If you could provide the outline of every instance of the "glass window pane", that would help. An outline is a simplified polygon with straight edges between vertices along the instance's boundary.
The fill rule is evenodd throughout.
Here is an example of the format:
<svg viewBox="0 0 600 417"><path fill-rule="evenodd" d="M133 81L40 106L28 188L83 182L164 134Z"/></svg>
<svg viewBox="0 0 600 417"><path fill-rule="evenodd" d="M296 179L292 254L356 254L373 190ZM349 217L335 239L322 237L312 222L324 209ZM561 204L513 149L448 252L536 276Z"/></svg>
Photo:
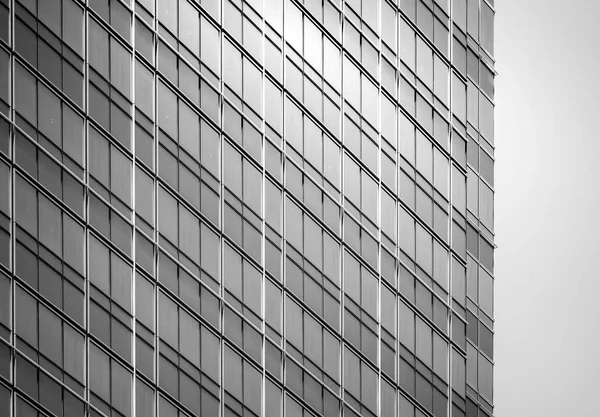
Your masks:
<svg viewBox="0 0 600 417"><path fill-rule="evenodd" d="M72 0L63 0L63 31L62 35L64 40L78 53L81 55L83 52L83 10Z"/></svg>
<svg viewBox="0 0 600 417"><path fill-rule="evenodd" d="M486 140L492 144L494 143L494 107L492 103L480 92L479 108L480 122L480 131L482 135L486 138Z"/></svg>
<svg viewBox="0 0 600 417"><path fill-rule="evenodd" d="M158 124L163 130L173 138L177 139L177 108L178 110L177 99L173 92L169 89L161 82L158 85L157 99L158 109Z"/></svg>
<svg viewBox="0 0 600 417"><path fill-rule="evenodd" d="M178 0L161 0L157 6L157 16L161 23L167 27L173 34L177 34L177 8Z"/></svg>
<svg viewBox="0 0 600 417"><path fill-rule="evenodd" d="M417 75L425 84L425 85L431 89L433 89L433 53L430 47L419 37L417 37Z"/></svg>
<svg viewBox="0 0 600 417"><path fill-rule="evenodd" d="M491 402L492 402L493 398L492 392L493 392L492 386L493 384L493 367L491 363L479 352L478 375L478 385L479 393Z"/></svg>
<svg viewBox="0 0 600 417"><path fill-rule="evenodd" d="M158 330L159 336L177 350L178 344L178 310L176 304L168 297L161 292L160 291L158 309L159 307L159 326Z"/></svg>
<svg viewBox="0 0 600 417"><path fill-rule="evenodd" d="M111 359L111 382L112 404L116 409L127 416L130 416L131 402L131 374L123 367Z"/></svg>
<svg viewBox="0 0 600 417"><path fill-rule="evenodd" d="M38 346L38 324L37 303L33 297L19 287L17 285L15 292L15 333L33 346Z"/></svg>
<svg viewBox="0 0 600 417"><path fill-rule="evenodd" d="M347 58L344 58L344 97L356 110L360 109L360 72L355 65L350 62Z"/></svg>
<svg viewBox="0 0 600 417"><path fill-rule="evenodd" d="M111 83L119 89L126 97L130 96L131 59L130 53L118 42L113 38L111 38L111 43L110 47L111 53L111 57L110 61L111 67Z"/></svg>
<svg viewBox="0 0 600 417"><path fill-rule="evenodd" d="M93 19L89 19L89 61L96 71L107 79L109 78L109 34Z"/></svg>
<svg viewBox="0 0 600 417"><path fill-rule="evenodd" d="M19 64L15 64L15 89L14 93L15 97L15 109L32 124L37 126L37 105L36 82L33 76Z"/></svg>
<svg viewBox="0 0 600 417"><path fill-rule="evenodd" d="M309 45L311 47L306 48L305 54L305 58L309 64L313 66L319 73L322 71L322 33L310 20L306 19L304 21L304 41L305 45Z"/></svg>
<svg viewBox="0 0 600 417"><path fill-rule="evenodd" d="M420 360L424 362L427 366L432 367L432 331L428 324L421 319L417 317L416 322L416 353Z"/></svg>
<svg viewBox="0 0 600 417"><path fill-rule="evenodd" d="M179 1L179 21L180 25L179 30L179 40L185 44L194 54L199 55L199 43L200 39L199 35L200 29L199 13L198 10L185 0Z"/></svg>
<svg viewBox="0 0 600 417"><path fill-rule="evenodd" d="M110 362L109 357L93 344L90 343L89 356L89 379L90 389L97 395L104 399L105 401L110 402Z"/></svg>
<svg viewBox="0 0 600 417"><path fill-rule="evenodd" d="M46 197L40 196L39 203L39 218L44 220L39 223L39 232L40 242L45 245L57 255L62 255L62 214L60 209L55 205L49 201Z"/></svg>
<svg viewBox="0 0 600 417"><path fill-rule="evenodd" d="M408 349L412 352L414 352L415 334L415 314L407 305L400 301L399 306L399 339L402 344Z"/></svg>
<svg viewBox="0 0 600 417"><path fill-rule="evenodd" d="M493 56L494 52L494 13L490 7L488 6L486 2L481 2L481 43L484 48Z"/></svg>
<svg viewBox="0 0 600 417"><path fill-rule="evenodd" d="M151 330L154 330L154 286L139 274L136 274L136 318Z"/></svg>

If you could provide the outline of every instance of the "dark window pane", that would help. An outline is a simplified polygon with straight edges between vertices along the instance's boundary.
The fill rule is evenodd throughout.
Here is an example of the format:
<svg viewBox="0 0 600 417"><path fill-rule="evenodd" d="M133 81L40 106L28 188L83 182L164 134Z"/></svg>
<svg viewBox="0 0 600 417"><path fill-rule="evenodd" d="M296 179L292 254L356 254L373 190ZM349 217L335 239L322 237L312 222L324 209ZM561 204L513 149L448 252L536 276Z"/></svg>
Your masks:
<svg viewBox="0 0 600 417"><path fill-rule="evenodd" d="M126 415L130 415L131 401L131 375L125 368L118 364L113 360L111 360L111 381L112 405L120 412Z"/></svg>
<svg viewBox="0 0 600 417"><path fill-rule="evenodd" d="M19 64L15 64L15 89L14 93L15 97L15 109L32 124L37 126L37 103L36 82L33 76Z"/></svg>
<svg viewBox="0 0 600 417"><path fill-rule="evenodd" d="M11 280L4 276L5 275L0 275L0 323L1 323L10 328L11 327L10 323L11 291L10 289L11 285Z"/></svg>
<svg viewBox="0 0 600 417"><path fill-rule="evenodd" d="M104 399L105 401L110 402L110 362L109 357L93 344L90 344L89 355L89 379L90 389L97 395Z"/></svg>

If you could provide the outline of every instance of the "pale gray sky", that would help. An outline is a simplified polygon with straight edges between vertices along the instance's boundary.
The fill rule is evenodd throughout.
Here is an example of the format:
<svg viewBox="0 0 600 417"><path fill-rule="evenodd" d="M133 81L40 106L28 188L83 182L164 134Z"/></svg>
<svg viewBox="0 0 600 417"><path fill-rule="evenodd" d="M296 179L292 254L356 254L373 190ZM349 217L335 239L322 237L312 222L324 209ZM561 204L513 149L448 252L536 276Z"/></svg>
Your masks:
<svg viewBox="0 0 600 417"><path fill-rule="evenodd" d="M496 0L496 68L499 74L496 80L496 228L497 236L495 296L495 391L496 417L542 416L547 417L580 416L600 416L600 134L600 23L600 0Z"/></svg>

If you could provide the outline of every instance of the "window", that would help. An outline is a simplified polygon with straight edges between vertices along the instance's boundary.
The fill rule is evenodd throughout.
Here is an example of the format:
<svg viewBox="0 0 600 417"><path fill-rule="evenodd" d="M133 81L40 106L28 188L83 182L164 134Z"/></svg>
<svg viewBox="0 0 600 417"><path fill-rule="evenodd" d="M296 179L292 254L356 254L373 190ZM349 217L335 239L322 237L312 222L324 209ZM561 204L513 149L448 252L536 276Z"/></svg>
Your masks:
<svg viewBox="0 0 600 417"><path fill-rule="evenodd" d="M137 413L151 417L154 417L154 393L153 389L139 379L136 379L136 415Z"/></svg>
<svg viewBox="0 0 600 417"><path fill-rule="evenodd" d="M155 290L153 284L151 283L140 274L136 274L136 318L150 330L154 330L154 310L155 312L154 301L155 297L154 294Z"/></svg>
<svg viewBox="0 0 600 417"><path fill-rule="evenodd" d="M136 105L151 119L155 118L152 106L153 101L154 79L154 74L143 65L140 61L136 60L135 63L135 83Z"/></svg>
<svg viewBox="0 0 600 417"><path fill-rule="evenodd" d="M93 18L90 22L90 63L99 74L108 80L110 80L120 93L129 98L130 92L131 56L129 52L114 38L105 31ZM118 2L111 2L117 5Z"/></svg>
<svg viewBox="0 0 600 417"><path fill-rule="evenodd" d="M94 291L91 297L90 308L90 331L116 353L123 357L126 361L131 362L132 317L131 319L132 275L131 267L121 258L105 246L96 237L90 237L90 281L94 286Z"/></svg>
<svg viewBox="0 0 600 417"><path fill-rule="evenodd" d="M102 196L108 192L118 199L113 204L125 203L128 207L131 203L131 179L132 173L131 160L126 156L115 146L95 129L90 127L89 134L90 157L89 166L90 173L96 181L91 184ZM110 202L114 202L112 196L107 198Z"/></svg>
<svg viewBox="0 0 600 417"><path fill-rule="evenodd" d="M265 282L265 298L270 301L265 302L265 319L268 326L267 331L272 330L277 332L277 336L281 333L282 309L282 291L273 283L268 278ZM278 337L273 338L277 340Z"/></svg>
<svg viewBox="0 0 600 417"><path fill-rule="evenodd" d="M159 319L158 328L161 341L161 352L158 363L159 369L159 386L168 392L196 414L202 414L202 410L213 409L218 393L218 382L220 378L220 372L219 339L184 309L180 307L170 298L161 291L159 295Z"/></svg>
<svg viewBox="0 0 600 417"><path fill-rule="evenodd" d="M168 251L182 262L196 274L200 275L200 264L212 279L218 280L218 237L193 213L162 187L158 189L158 229Z"/></svg>
<svg viewBox="0 0 600 417"><path fill-rule="evenodd" d="M492 103L480 92L479 108L480 124L480 131L482 135L486 138L486 140L492 144L494 143L494 107Z"/></svg>
<svg viewBox="0 0 600 417"><path fill-rule="evenodd" d="M2 113L6 112L5 108L11 100L9 95L10 89L9 91L10 80L9 76L10 72L10 67L9 54L2 49L0 52L0 102L2 105Z"/></svg>
<svg viewBox="0 0 600 417"><path fill-rule="evenodd" d="M206 320L218 329L220 326L220 303L218 299L206 286L214 288L217 284L209 274L202 273L201 278L201 282L195 277L189 274L184 268L180 266L165 253L160 250L159 257L158 280L182 300L181 301L198 314L202 315ZM214 249L218 250L218 244ZM214 258L218 263L218 257Z"/></svg>
<svg viewBox="0 0 600 417"><path fill-rule="evenodd" d="M223 273L226 292L226 299L235 305L239 303L243 304L240 309L243 314L247 314L252 318L257 318L260 326L261 315L262 296L260 291L262 287L262 274L230 246L226 243L224 255L224 269ZM229 297L235 297L231 301Z"/></svg>
<svg viewBox="0 0 600 417"><path fill-rule="evenodd" d="M429 89L433 90L433 53L430 47L419 37L417 37L416 47L417 53L417 75L425 84Z"/></svg>
<svg viewBox="0 0 600 417"><path fill-rule="evenodd" d="M452 201L453 205L457 208L460 213L464 213L466 209L466 178L457 168L453 166L452 169Z"/></svg>
<svg viewBox="0 0 600 417"><path fill-rule="evenodd" d="M83 227L42 194L39 193L27 182L17 175L15 199L17 216L16 217L17 223L56 255L66 262L79 273L83 273Z"/></svg>
<svg viewBox="0 0 600 417"><path fill-rule="evenodd" d="M229 41L225 41L223 53L223 77L225 82L229 88L225 93L233 94L232 98L249 117L258 116L262 116L262 76L259 70Z"/></svg>
<svg viewBox="0 0 600 417"><path fill-rule="evenodd" d="M237 7L227 0L224 10L224 28L241 44L247 49L250 54L262 63L262 55L260 25L252 13L245 7L239 5ZM262 10L262 5L254 5L258 10ZM238 7L242 8L241 11Z"/></svg>
<svg viewBox="0 0 600 417"><path fill-rule="evenodd" d="M338 329L339 323L339 296L335 290L339 285L339 264L340 248L339 243L321 229L311 218L306 215L290 200L286 198L286 224L288 247L287 245L286 273L288 277L286 285L298 296L306 302L308 306L331 325Z"/></svg>
<svg viewBox="0 0 600 417"><path fill-rule="evenodd" d="M494 52L494 13L490 7L486 2L482 2L481 5L481 39L480 37L481 44L486 50L489 54L493 56Z"/></svg>
<svg viewBox="0 0 600 417"><path fill-rule="evenodd" d="M452 76L452 109L454 113L461 122L465 123L466 117L466 88L462 81L453 73Z"/></svg>
<svg viewBox="0 0 600 417"><path fill-rule="evenodd" d="M200 44L199 46L200 38L200 19L198 10L187 1L183 1L179 2L179 31L178 38L190 51L196 55L199 55Z"/></svg>
<svg viewBox="0 0 600 417"><path fill-rule="evenodd" d="M130 149L130 123L131 75L132 61L130 51L106 32L99 23L92 19L90 23L90 64L93 70L90 80L90 113L98 123L108 131L126 147ZM114 88L106 88L105 80L109 81Z"/></svg>
<svg viewBox="0 0 600 417"><path fill-rule="evenodd" d="M260 262L262 249L259 241L261 226L260 218L262 211L262 173L248 159L244 157L231 145L227 141L224 151L224 157L228 162L224 174L224 183L227 188L225 200L224 230L235 242L246 250L251 256Z"/></svg>
<svg viewBox="0 0 600 417"><path fill-rule="evenodd" d="M449 69L448 67L441 58L439 58L437 54L434 54L434 60L433 64L434 74L433 87L435 94L442 102L445 106L449 106L448 95L449 97Z"/></svg>
<svg viewBox="0 0 600 417"><path fill-rule="evenodd" d="M74 328L65 322L26 291L19 286L15 286L15 331L20 341L24 341L36 351L29 351L28 355L35 361L38 361L38 352L40 357L49 360L56 366L63 369L65 379L70 376L72 380L82 387L85 383L84 344L84 337ZM63 378L62 372L58 372L57 378Z"/></svg>
<svg viewBox="0 0 600 417"><path fill-rule="evenodd" d="M0 309L0 323L8 328L12 327L10 321L10 316L11 306L10 302L11 298L11 281L4 275L0 275L0 305L2 306Z"/></svg>
<svg viewBox="0 0 600 417"><path fill-rule="evenodd" d="M494 220L493 205L494 207L494 193L487 185L480 181L479 184L479 215L482 222L489 230L493 230Z"/></svg>
<svg viewBox="0 0 600 417"><path fill-rule="evenodd" d="M493 99L494 95L494 76L493 71L488 68L483 62L479 62L480 75L479 80L481 88L487 95Z"/></svg>
<svg viewBox="0 0 600 417"><path fill-rule="evenodd" d="M333 186L336 191L340 186L339 182L340 170L340 154L338 144L326 134L322 130L319 126L315 123L288 99L286 99L286 135L287 143L292 147L288 147L287 151L295 160L299 162L304 169L312 174L311 177L319 184L327 188Z"/></svg>
<svg viewBox="0 0 600 417"><path fill-rule="evenodd" d="M161 129L159 152L159 175L172 187L178 191L188 202L208 216L214 223L219 224L218 201L218 187L220 151L220 137L204 119L199 119L197 114L173 94L163 83L159 83L158 94L159 107L158 112L159 118L158 123ZM178 130L181 129L181 137ZM168 135L163 135L163 131Z"/></svg>
<svg viewBox="0 0 600 417"><path fill-rule="evenodd" d="M352 404L355 404L355 408L359 409L363 415L374 416L377 409L378 390L377 375L374 370L370 367L351 351L346 348L344 355L344 375L345 393L344 398Z"/></svg>
<svg viewBox="0 0 600 417"><path fill-rule="evenodd" d="M246 410L255 415L260 415L261 411L261 394L262 378L260 372L248 362L233 351L230 347L225 346L224 369L225 407L235 410L240 408Z"/></svg>
<svg viewBox="0 0 600 417"><path fill-rule="evenodd" d="M158 332L161 339L168 343L171 348L176 350L181 357L183 367L183 359L200 369L217 382L219 378L219 359L218 338L189 313L178 305L161 291L159 295L159 315Z"/></svg>
<svg viewBox="0 0 600 417"><path fill-rule="evenodd" d="M332 379L339 384L339 371L340 341L317 320L305 310L290 298L286 296L285 301L285 320L286 338L288 343L286 351L312 371L323 383Z"/></svg>
<svg viewBox="0 0 600 417"><path fill-rule="evenodd" d="M221 46L219 30L212 25L204 16L201 16L200 23L201 58L202 64L207 66L212 73L218 75L220 72L220 52ZM203 2L204 5L207 2Z"/></svg>
<svg viewBox="0 0 600 417"><path fill-rule="evenodd" d="M104 410L109 406L113 407L119 412L126 416L130 416L131 404L131 373L94 344L91 342L89 352L89 385L92 392L91 397L91 403Z"/></svg>
<svg viewBox="0 0 600 417"><path fill-rule="evenodd" d="M345 203L345 207L361 220L366 227L372 230L376 227L377 222L378 200L378 186L371 176L356 163L348 154L344 154L344 186L346 201L352 203L349 205Z"/></svg>
<svg viewBox="0 0 600 417"><path fill-rule="evenodd" d="M481 322L479 322L479 347L489 358L493 359L493 335L490 329Z"/></svg>
<svg viewBox="0 0 600 417"><path fill-rule="evenodd" d="M397 238L397 215L396 211L397 207L397 203L395 199L386 192L381 191L381 228L383 233L392 240L395 245Z"/></svg>
<svg viewBox="0 0 600 417"><path fill-rule="evenodd" d="M346 300L346 309L344 312L345 321L344 335L353 345L364 353L374 363L378 363L377 344L377 335L371 330L377 326L377 316L378 302L377 287L378 281L364 266L359 265L358 261L346 252L344 254L344 290L347 295Z"/></svg>
<svg viewBox="0 0 600 417"><path fill-rule="evenodd" d="M83 105L83 10L71 0L63 1L62 15L60 4L54 5L52 1L46 2L39 7L39 16L35 16L37 11L33 8L29 10L33 15L23 8L17 8L15 23L15 48L28 62L39 70L48 80L65 93L79 105Z"/></svg>
<svg viewBox="0 0 600 417"><path fill-rule="evenodd" d="M344 58L344 98L353 106L355 111L360 111L367 121L377 127L378 108L377 91L375 87L359 69L346 58Z"/></svg>
<svg viewBox="0 0 600 417"><path fill-rule="evenodd" d="M396 52L397 37L396 26L396 22L397 12L394 6L392 6L386 1L382 1L381 4L382 12L381 10L382 22L382 26L381 31L384 42L391 48L394 53Z"/></svg>
<svg viewBox="0 0 600 417"><path fill-rule="evenodd" d="M482 309L491 317L493 314L493 277L482 268L479 268L479 303Z"/></svg>
<svg viewBox="0 0 600 417"><path fill-rule="evenodd" d="M17 64L15 67L15 107L18 112L27 119L28 119L30 123L36 124L37 119L36 86L35 78L26 70L22 66Z"/></svg>
<svg viewBox="0 0 600 417"><path fill-rule="evenodd" d="M479 352L478 371L478 389L481 395L485 398L491 402L493 399L493 392L492 388L493 382L493 366L491 362L487 359Z"/></svg>
<svg viewBox="0 0 600 417"><path fill-rule="evenodd" d="M1 385L0 390L0 410L3 414L4 415L10 415L11 405L11 391L7 388Z"/></svg>

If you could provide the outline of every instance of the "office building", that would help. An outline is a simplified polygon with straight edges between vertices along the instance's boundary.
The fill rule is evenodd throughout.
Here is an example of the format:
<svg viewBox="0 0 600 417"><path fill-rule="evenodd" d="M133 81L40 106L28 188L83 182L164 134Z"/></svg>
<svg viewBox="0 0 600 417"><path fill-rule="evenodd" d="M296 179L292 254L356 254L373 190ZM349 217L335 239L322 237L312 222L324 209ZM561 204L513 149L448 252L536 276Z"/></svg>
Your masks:
<svg viewBox="0 0 600 417"><path fill-rule="evenodd" d="M493 415L493 229L494 137L493 0L0 0L0 416L168 416L315 416L488 417Z"/></svg>

